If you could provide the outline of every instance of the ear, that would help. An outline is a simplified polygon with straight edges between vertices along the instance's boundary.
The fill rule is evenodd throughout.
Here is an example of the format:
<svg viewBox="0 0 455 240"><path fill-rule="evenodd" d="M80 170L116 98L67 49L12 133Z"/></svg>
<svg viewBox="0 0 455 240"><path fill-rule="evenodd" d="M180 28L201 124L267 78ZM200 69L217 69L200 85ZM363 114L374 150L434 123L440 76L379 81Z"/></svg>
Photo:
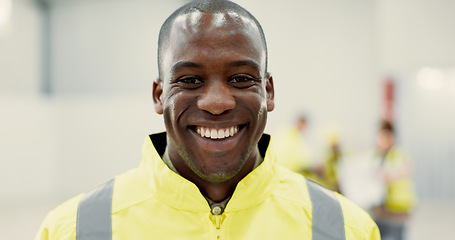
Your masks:
<svg viewBox="0 0 455 240"><path fill-rule="evenodd" d="M267 73L266 76L266 88L267 106L267 111L270 112L274 109L275 105L274 100L274 89L273 78L270 73Z"/></svg>
<svg viewBox="0 0 455 240"><path fill-rule="evenodd" d="M153 82L152 95L154 104L155 112L159 114L163 114L163 104L162 100L163 88L163 81L159 79L157 79Z"/></svg>

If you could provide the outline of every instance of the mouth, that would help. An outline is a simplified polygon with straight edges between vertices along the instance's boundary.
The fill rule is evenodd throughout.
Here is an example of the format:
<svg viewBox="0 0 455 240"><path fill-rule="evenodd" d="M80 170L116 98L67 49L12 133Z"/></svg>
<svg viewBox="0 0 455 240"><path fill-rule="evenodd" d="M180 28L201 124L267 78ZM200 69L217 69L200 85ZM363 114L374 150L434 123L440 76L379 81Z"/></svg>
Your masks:
<svg viewBox="0 0 455 240"><path fill-rule="evenodd" d="M192 139L195 148L198 148L203 151L207 153L220 154L226 154L233 151L238 145L243 138L248 124L241 124L239 125L234 125L223 127L214 125L210 126L205 125L194 125L189 127L191 132L195 138Z"/></svg>
<svg viewBox="0 0 455 240"><path fill-rule="evenodd" d="M238 126L234 126L222 128L215 128L204 126L193 126L192 128L197 134L203 138L212 139L221 139L219 140L230 138L234 136L242 129L243 129L244 125L236 125Z"/></svg>

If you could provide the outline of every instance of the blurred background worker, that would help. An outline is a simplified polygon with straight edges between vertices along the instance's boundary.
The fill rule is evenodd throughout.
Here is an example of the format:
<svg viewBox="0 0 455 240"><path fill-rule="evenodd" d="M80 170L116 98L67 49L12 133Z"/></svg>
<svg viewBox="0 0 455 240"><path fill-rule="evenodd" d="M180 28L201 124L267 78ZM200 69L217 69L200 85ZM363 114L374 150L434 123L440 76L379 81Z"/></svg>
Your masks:
<svg viewBox="0 0 455 240"><path fill-rule="evenodd" d="M307 132L308 124L308 118L306 114L300 113L295 118L294 123L283 127L275 134L275 146L277 155L281 165L295 172L302 174L307 178L322 185L327 187L323 178L323 166L315 161L312 150L305 137L305 133Z"/></svg>
<svg viewBox="0 0 455 240"><path fill-rule="evenodd" d="M339 169L339 179L341 193L355 202L365 209L368 210L380 229L382 239L387 240L401 240L405 239L406 226L409 221L410 214L416 203L416 197L412 180L412 169L410 157L401 149L396 145L394 127L391 122L383 120L376 135L375 147L367 151L350 155L344 156L343 160Z"/></svg>
<svg viewBox="0 0 455 240"><path fill-rule="evenodd" d="M377 164L380 177L386 188L385 194L382 204L372 207L372 216L378 224L383 239L388 240L400 240L404 239L406 225L410 214L416 203L416 199L412 179L412 173L410 157L405 152L395 145L395 132L392 123L387 121L383 121L378 132L376 142L376 148L374 154L370 160Z"/></svg>
<svg viewBox="0 0 455 240"><path fill-rule="evenodd" d="M297 116L292 124L282 127L277 133L275 139L276 152L279 157L280 155L280 164L289 169L295 172L302 173L302 174L310 168L311 164L311 156L309 148L304 138L303 134L307 128L307 117L302 114Z"/></svg>
<svg viewBox="0 0 455 240"><path fill-rule="evenodd" d="M275 138L275 142L276 152L279 157L281 165L295 172L300 173L306 175L311 172L311 167L312 163L311 156L311 152L309 146L304 138L304 134L307 129L307 116L304 114L300 114L295 117L293 124L286 125L279 129L277 133Z"/></svg>
<svg viewBox="0 0 455 240"><path fill-rule="evenodd" d="M334 191L340 192L338 181L338 170L339 164L342 158L342 153L338 137L334 134L329 135L329 145L327 151L326 156L323 163L322 184L326 187Z"/></svg>

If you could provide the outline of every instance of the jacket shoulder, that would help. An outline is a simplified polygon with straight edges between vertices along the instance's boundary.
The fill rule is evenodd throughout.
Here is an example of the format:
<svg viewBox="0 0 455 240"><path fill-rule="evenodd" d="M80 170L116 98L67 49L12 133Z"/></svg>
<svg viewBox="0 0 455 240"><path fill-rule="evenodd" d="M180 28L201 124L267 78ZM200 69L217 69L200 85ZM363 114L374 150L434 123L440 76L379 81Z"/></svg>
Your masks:
<svg viewBox="0 0 455 240"><path fill-rule="evenodd" d="M156 190L149 184L141 173L141 169L137 168L131 170L116 177L114 190L113 194L112 211L113 214L150 199L154 197Z"/></svg>
<svg viewBox="0 0 455 240"><path fill-rule="evenodd" d="M49 212L45 218L36 237L36 240L45 240L50 239L54 240L63 239L73 239L69 236L75 236L72 238L75 238L76 227L77 211L78 204L83 195L84 194L79 194L56 207L56 208Z"/></svg>
<svg viewBox="0 0 455 240"><path fill-rule="evenodd" d="M367 212L345 197L335 192L335 195L339 202L341 206L344 218L344 222L346 235L346 239L352 239L379 240L380 236L378 227Z"/></svg>
<svg viewBox="0 0 455 240"><path fill-rule="evenodd" d="M376 225L367 212L345 197L321 186L316 188L316 191L324 191L322 192L333 194L340 204L343 215L345 232L347 240L379 240L380 238L379 231ZM278 170L279 184L278 190L275 195L302 208L307 215L311 216L311 206L312 206L306 179L301 175L284 168L280 167Z"/></svg>
<svg viewBox="0 0 455 240"><path fill-rule="evenodd" d="M274 192L275 197L278 197L282 199L300 206L306 208L310 205L310 197L309 197L305 178L300 174L294 172L284 167L277 165L277 171L276 171L278 179L278 186Z"/></svg>
<svg viewBox="0 0 455 240"><path fill-rule="evenodd" d="M78 205L85 193L82 193L64 202L48 213L44 220L36 238L42 240L53 239L75 239L76 226ZM112 204L113 212L116 212L126 208L144 200L151 198L151 191L143 191L147 188L146 183L141 176L139 169L133 169L115 177L115 180L113 192L113 200Z"/></svg>

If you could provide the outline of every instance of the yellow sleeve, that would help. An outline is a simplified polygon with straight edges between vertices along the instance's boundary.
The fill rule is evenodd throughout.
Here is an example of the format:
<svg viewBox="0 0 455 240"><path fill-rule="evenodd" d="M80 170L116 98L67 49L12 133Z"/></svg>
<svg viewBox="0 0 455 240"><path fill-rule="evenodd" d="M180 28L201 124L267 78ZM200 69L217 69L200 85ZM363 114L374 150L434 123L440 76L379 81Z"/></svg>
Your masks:
<svg viewBox="0 0 455 240"><path fill-rule="evenodd" d="M49 232L47 227L46 224L47 221L45 219L41 225L39 230L35 238L35 240L48 240L49 238Z"/></svg>
<svg viewBox="0 0 455 240"><path fill-rule="evenodd" d="M67 201L48 213L43 222L34 240L76 240L76 227L77 209L79 201L84 194L81 194Z"/></svg>
<svg viewBox="0 0 455 240"><path fill-rule="evenodd" d="M375 223L374 226L371 232L371 234L369 238L370 239L375 240L379 240L381 239L379 230L377 226L376 225Z"/></svg>

